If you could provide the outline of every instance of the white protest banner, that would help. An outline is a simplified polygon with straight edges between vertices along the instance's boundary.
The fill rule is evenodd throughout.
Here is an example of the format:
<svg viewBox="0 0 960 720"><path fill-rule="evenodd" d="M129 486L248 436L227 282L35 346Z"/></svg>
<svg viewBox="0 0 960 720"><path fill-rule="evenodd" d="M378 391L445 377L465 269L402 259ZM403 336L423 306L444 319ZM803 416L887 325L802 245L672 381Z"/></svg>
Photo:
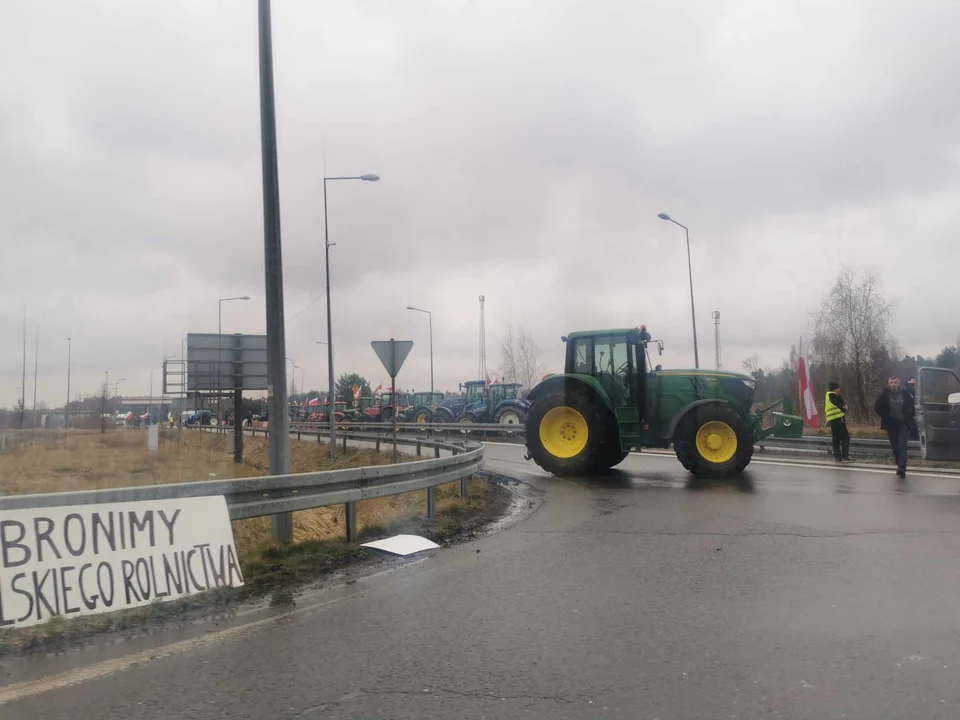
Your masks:
<svg viewBox="0 0 960 720"><path fill-rule="evenodd" d="M243 585L225 499L219 496L17 510L0 511L0 631L43 623L55 617L73 617L137 607L157 601L167 601L217 587Z"/></svg>

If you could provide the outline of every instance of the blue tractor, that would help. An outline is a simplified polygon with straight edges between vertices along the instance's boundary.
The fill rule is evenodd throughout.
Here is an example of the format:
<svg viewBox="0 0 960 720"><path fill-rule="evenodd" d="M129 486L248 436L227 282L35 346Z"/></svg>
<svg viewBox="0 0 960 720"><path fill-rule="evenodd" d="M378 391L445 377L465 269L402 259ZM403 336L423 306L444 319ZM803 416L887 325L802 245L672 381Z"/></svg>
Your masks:
<svg viewBox="0 0 960 720"><path fill-rule="evenodd" d="M459 387L464 391L460 396L444 399L438 403L432 415L431 422L440 423L450 423L457 422L466 407L484 400L485 382L481 380L463 382Z"/></svg>
<svg viewBox="0 0 960 720"><path fill-rule="evenodd" d="M522 386L518 383L498 383L487 387L485 396L482 400L466 406L459 419L460 423L490 423L494 422L503 425L524 425L531 404L522 398Z"/></svg>

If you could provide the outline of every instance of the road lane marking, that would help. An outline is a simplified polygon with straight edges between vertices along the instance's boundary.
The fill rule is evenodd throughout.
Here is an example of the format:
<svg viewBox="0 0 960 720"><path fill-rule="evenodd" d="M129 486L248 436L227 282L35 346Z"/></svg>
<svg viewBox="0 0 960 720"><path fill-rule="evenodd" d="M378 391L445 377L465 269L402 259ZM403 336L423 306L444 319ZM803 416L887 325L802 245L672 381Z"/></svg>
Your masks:
<svg viewBox="0 0 960 720"><path fill-rule="evenodd" d="M827 469L880 474L895 474L894 467L875 468L843 464L834 466L828 463L814 463L783 460L753 459L750 464L817 469ZM937 473L932 471L922 470L908 470L908 476L960 480L960 473L954 474ZM658 457L676 459L675 453L667 451L654 451L641 452L631 451L629 455L643 457ZM484 444L490 445L516 448L523 451L526 446L510 443L485 441ZM518 462L516 461L502 458L502 462ZM490 461L497 462L498 458L489 458Z"/></svg>
<svg viewBox="0 0 960 720"><path fill-rule="evenodd" d="M352 594L318 603L313 603L262 619L156 648L146 650L119 658L111 659L44 678L16 683L0 688L0 706L41 694L73 686L112 675L138 665L160 660L194 650L205 648L246 633L259 631L271 625L308 611L324 608L352 597Z"/></svg>

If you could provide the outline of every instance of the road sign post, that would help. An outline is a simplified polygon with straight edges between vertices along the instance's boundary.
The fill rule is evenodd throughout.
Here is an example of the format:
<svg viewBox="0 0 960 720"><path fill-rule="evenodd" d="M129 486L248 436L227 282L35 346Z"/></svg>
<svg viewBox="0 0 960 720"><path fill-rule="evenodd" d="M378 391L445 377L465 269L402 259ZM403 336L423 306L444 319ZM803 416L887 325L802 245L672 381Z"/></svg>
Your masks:
<svg viewBox="0 0 960 720"><path fill-rule="evenodd" d="M372 341L371 345L376 353L391 379L391 389L394 401L394 411L392 420L393 442L393 462L397 461L397 422L398 410L396 406L397 391L396 386L396 378L414 343L410 341L397 341L392 338L388 341Z"/></svg>

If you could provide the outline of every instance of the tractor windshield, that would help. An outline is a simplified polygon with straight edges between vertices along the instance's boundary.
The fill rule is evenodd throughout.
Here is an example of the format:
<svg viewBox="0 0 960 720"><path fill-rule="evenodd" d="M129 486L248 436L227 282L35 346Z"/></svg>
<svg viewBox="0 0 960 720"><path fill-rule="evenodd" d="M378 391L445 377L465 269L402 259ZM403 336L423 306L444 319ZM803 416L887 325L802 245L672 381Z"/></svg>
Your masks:
<svg viewBox="0 0 960 720"><path fill-rule="evenodd" d="M484 391L484 385L477 383L479 384L471 384L466 387L466 402L469 404L483 399Z"/></svg>

